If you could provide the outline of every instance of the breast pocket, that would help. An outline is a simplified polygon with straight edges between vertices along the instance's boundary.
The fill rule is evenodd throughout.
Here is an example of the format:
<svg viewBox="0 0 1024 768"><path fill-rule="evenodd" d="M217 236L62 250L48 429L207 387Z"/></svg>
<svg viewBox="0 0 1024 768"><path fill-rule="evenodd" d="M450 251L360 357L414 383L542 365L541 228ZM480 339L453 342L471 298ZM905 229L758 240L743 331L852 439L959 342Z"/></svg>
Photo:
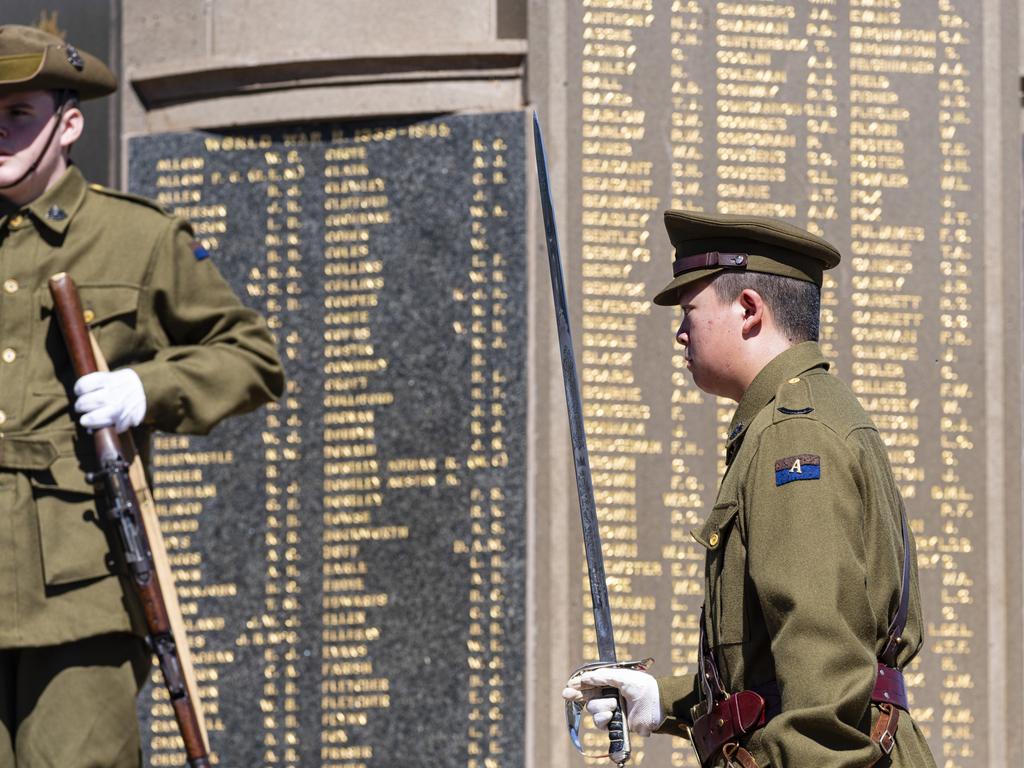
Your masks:
<svg viewBox="0 0 1024 768"><path fill-rule="evenodd" d="M83 310L83 318L112 368L122 365L136 353L140 337L137 331L137 319L140 295L140 286L125 284L100 284L86 283L77 286ZM45 349L45 354L38 355L32 371L32 393L44 395L64 394L70 390L75 378L66 346L57 321L52 298L47 288L38 293L41 336L36 347Z"/></svg>
<svg viewBox="0 0 1024 768"><path fill-rule="evenodd" d="M737 520L740 506L736 501L716 504L699 534L694 537L707 548L706 575L706 603L712 629L712 644L730 644L741 643L749 639L750 631L746 608L747 558L746 547Z"/></svg>

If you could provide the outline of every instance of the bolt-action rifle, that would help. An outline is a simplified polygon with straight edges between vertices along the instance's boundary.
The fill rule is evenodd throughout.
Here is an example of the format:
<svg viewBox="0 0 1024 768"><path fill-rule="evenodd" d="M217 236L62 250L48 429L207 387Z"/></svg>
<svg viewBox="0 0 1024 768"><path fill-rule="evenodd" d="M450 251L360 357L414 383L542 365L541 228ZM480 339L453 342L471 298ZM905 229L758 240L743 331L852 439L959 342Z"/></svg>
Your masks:
<svg viewBox="0 0 1024 768"><path fill-rule="evenodd" d="M171 574L155 514L155 509L129 433L122 440L113 427L94 430L95 452L100 467L87 477L97 486L100 503L127 571L129 581L145 616L149 646L157 657L184 744L189 768L210 768L209 749L187 641ZM74 282L65 272L50 277L49 287L54 300L55 311L72 363L76 379L106 367L98 348L94 346L83 316L81 302Z"/></svg>

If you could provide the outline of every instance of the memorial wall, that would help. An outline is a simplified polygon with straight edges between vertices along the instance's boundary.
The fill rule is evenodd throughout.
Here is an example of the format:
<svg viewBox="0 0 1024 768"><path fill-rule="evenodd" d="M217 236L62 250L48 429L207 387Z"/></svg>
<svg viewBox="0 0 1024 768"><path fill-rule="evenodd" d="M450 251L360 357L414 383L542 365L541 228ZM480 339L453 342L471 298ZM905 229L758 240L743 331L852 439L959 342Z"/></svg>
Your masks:
<svg viewBox="0 0 1024 768"><path fill-rule="evenodd" d="M512 113L369 125L324 125L234 132L165 134L134 139L129 147L132 187L192 221L196 234L247 304L263 313L276 336L289 383L281 402L225 424L210 437L158 436L152 477L204 700L215 764L237 766L486 765L506 753L519 760L524 705L525 320L523 115ZM180 740L165 690L153 685L142 702L149 766L180 766Z"/></svg>
<svg viewBox="0 0 1024 768"><path fill-rule="evenodd" d="M990 665L1000 665L1006 638L990 636L992 614L1006 611L991 599L993 574L991 525L1004 523L992 503L992 484L1006 481L988 430L1017 432L1019 421L993 424L988 408L1003 391L1000 340L989 335L990 309L1004 299L988 271L1019 284L1019 253L986 251L984 156L1000 149L985 144L982 122L982 4L960 0L812 0L805 2L698 2L694 0L581 0L570 13L568 114L567 192L581 347L581 377L620 658L656 657L656 674L694 673L705 550L690 535L709 507L724 467L724 434L735 405L696 390L673 338L679 315L648 303L671 274L661 213L667 207L784 218L832 241L844 255L841 267L827 275L822 298L822 347L837 373L849 382L882 434L917 542L927 642L907 673L913 711L938 760L946 768L1002 764L989 750ZM652 765L697 765L687 744L656 738L646 741ZM580 657L597 657L589 610L583 607Z"/></svg>
<svg viewBox="0 0 1024 768"><path fill-rule="evenodd" d="M158 436L153 477L220 765L517 768L607 764L575 755L561 731L561 678L597 655L574 495L542 240L536 237L535 183L524 110L482 111L457 114L136 135L128 141L129 187L187 218L244 301L268 317L290 381L281 403L223 424L209 437ZM844 256L823 287L821 345L835 372L849 382L882 433L916 538L927 639L907 676L913 712L942 768L1013 765L1024 756L1017 728L1022 704L1020 513L1019 107L999 55L1016 64L1016 31L1002 29L994 0L805 0L801 2L728 2L712 0L568 0L531 6L529 106L537 105L548 146L619 658L654 656L654 674L693 674L705 552L689 533L703 521L724 467L724 433L735 405L696 390L674 341L679 312L649 303L672 270L661 214L669 207L781 217L830 239ZM152 686L142 700L148 765L179 765L182 759L166 695ZM685 740L636 739L635 765L696 766ZM585 734L590 750L606 750L606 735Z"/></svg>

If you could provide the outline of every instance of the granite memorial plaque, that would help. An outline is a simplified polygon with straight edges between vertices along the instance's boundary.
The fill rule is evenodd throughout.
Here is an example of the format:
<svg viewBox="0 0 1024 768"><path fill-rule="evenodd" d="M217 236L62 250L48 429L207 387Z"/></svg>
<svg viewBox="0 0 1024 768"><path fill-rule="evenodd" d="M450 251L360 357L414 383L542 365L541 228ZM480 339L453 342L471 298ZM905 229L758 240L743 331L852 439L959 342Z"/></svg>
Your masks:
<svg viewBox="0 0 1024 768"><path fill-rule="evenodd" d="M232 766L501 766L521 764L524 712L525 584L525 126L522 113L500 113L360 125L340 124L152 135L129 141L130 187L190 220L222 272L247 304L264 314L277 339L289 382L281 402L222 424L209 437L159 436L153 465L154 491L191 636L216 764ZM140 701L148 766L183 765L179 739L164 689L151 685Z"/></svg>
<svg viewBox="0 0 1024 768"><path fill-rule="evenodd" d="M927 643L907 674L914 714L941 765L951 768L999 763L983 723L1002 716L988 682L996 682L1007 637L987 635L1006 610L991 562L1002 562L1003 497L1019 481L1019 467L1004 466L997 450L1014 428L1001 409L1020 410L1003 377L1018 363L1016 347L1001 336L1003 284L1020 280L1019 255L987 248L984 156L1003 149L985 144L982 4L963 0L811 0L802 3L695 0L581 0L567 3L569 93L567 98L568 212L562 232L581 351L581 377L620 658L656 657L655 674L694 673L705 550L689 537L708 511L724 467L724 432L735 405L697 391L673 342L679 314L648 303L670 276L671 258L660 212L670 207L781 217L826 237L840 248L844 260L824 285L822 347L839 374L850 383L882 433L917 539ZM655 765L696 766L686 742L656 737L639 743L642 758ZM576 633L579 659L597 658L586 591ZM594 733L589 744L599 751L605 737Z"/></svg>

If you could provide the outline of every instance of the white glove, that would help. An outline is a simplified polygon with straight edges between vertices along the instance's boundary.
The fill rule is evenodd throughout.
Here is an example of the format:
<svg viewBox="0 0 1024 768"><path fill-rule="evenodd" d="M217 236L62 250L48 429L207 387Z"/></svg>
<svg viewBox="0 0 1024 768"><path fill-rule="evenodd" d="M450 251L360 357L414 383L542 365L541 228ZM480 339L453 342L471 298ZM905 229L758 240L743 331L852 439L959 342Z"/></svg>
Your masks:
<svg viewBox="0 0 1024 768"><path fill-rule="evenodd" d="M628 729L641 736L650 736L666 719L661 707L660 694L656 678L646 672L623 668L607 667L584 672L570 679L561 696L569 701L587 701L587 710L593 717L595 726L606 729L618 705L615 698L601 697L601 690L606 687L616 687L626 702Z"/></svg>
<svg viewBox="0 0 1024 768"><path fill-rule="evenodd" d="M77 397L74 405L75 411L82 415L80 421L82 426L91 429L96 429L113 426L119 434L140 424L146 415L146 397L142 383L137 374L129 367L110 372L96 372L83 376L75 383L74 392Z"/></svg>

